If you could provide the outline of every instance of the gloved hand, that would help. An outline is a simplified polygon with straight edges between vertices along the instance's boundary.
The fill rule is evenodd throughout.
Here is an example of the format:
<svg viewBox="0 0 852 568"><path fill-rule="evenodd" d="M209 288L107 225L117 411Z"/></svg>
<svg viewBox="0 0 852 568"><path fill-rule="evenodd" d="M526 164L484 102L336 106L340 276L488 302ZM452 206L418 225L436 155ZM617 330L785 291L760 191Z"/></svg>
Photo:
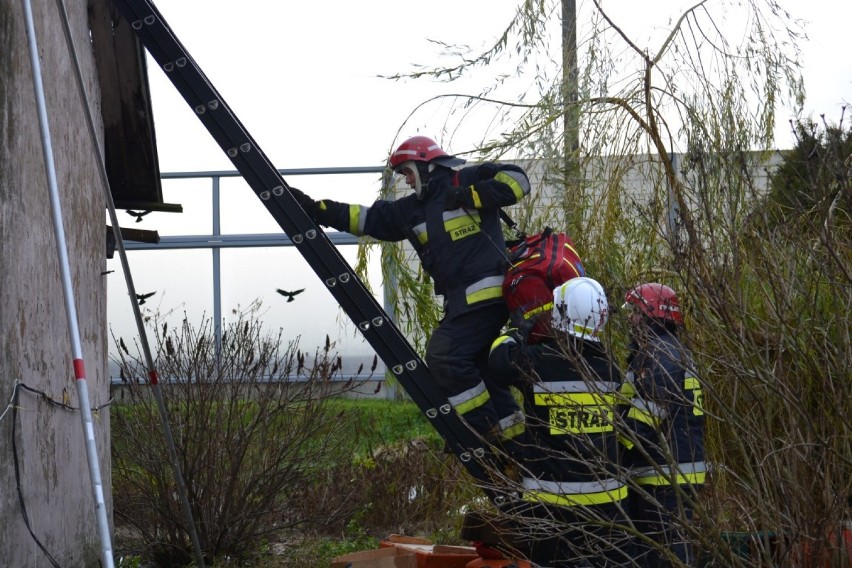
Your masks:
<svg viewBox="0 0 852 568"><path fill-rule="evenodd" d="M531 331L535 325L537 320L536 318L532 318L528 319L523 316L523 311L519 308L510 314L509 330L514 332L516 341L520 344L525 344L528 340Z"/></svg>
<svg viewBox="0 0 852 568"><path fill-rule="evenodd" d="M528 342L531 331L535 327L538 320L543 315L539 315L538 318L532 318L528 319L521 317L519 322L517 322L517 330L519 335L523 340L524 343Z"/></svg>
<svg viewBox="0 0 852 568"><path fill-rule="evenodd" d="M290 186L289 190L300 205L311 218L314 219L319 207L317 201L316 201L297 188Z"/></svg>
<svg viewBox="0 0 852 568"><path fill-rule="evenodd" d="M493 343L489 353L488 362L492 372L490 376L495 383L502 386L520 386L526 379L526 373L518 371L529 369L530 363L525 353L525 340L518 328L507 328Z"/></svg>
<svg viewBox="0 0 852 568"><path fill-rule="evenodd" d="M465 205L466 207L465 198L469 193L468 188L458 187L450 187L445 192L445 197L444 210L447 211L457 209Z"/></svg>
<svg viewBox="0 0 852 568"><path fill-rule="evenodd" d="M508 328L504 334L510 338L521 348L525 346L527 339L527 334L523 333L521 329L515 328Z"/></svg>

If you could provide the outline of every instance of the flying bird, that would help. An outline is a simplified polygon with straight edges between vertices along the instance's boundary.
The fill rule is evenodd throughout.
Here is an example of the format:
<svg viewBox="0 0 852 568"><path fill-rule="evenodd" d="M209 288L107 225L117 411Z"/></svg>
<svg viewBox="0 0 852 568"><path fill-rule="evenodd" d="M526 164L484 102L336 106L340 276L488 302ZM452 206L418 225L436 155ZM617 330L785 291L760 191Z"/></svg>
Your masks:
<svg viewBox="0 0 852 568"><path fill-rule="evenodd" d="M155 294L157 292L150 292L152 293L142 294L136 294L137 302L138 300L138 305L142 305L145 304L146 300Z"/></svg>
<svg viewBox="0 0 852 568"><path fill-rule="evenodd" d="M281 289L277 289L277 292L283 296L288 297L287 302L292 302L295 296L303 292L304 289L297 290L292 292L283 290Z"/></svg>
<svg viewBox="0 0 852 568"><path fill-rule="evenodd" d="M138 223L142 221L144 216L152 212L150 210L144 211L126 210L127 213L132 216L136 217L136 222Z"/></svg>

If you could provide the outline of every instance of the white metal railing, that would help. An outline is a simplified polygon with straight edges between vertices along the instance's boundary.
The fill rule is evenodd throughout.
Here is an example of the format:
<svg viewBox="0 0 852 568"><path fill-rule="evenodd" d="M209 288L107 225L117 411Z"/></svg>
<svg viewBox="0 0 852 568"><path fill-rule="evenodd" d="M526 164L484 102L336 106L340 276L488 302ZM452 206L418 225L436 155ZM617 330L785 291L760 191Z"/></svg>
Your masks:
<svg viewBox="0 0 852 568"><path fill-rule="evenodd" d="M221 351L222 323L221 267L220 251L224 248L235 248L293 246L291 239L282 231L277 233L243 234L221 234L220 179L225 178L238 178L242 175L237 170L217 170L213 171L181 172L162 173L160 178L165 180L210 178L212 194L212 232L208 235L183 235L161 236L158 243L148 243L132 241L125 241L125 250L150 250L203 249L211 249L213 273L213 318L217 354ZM282 169L277 171L283 176L333 175L383 173L384 166L366 166L364 167L341 167ZM338 246L359 244L359 238L348 233L332 231L327 234L330 241ZM346 381L358 378L351 375L338 374L334 379ZM116 385L124 384L120 377L111 377L111 382ZM392 308L385 298L384 309L392 316Z"/></svg>

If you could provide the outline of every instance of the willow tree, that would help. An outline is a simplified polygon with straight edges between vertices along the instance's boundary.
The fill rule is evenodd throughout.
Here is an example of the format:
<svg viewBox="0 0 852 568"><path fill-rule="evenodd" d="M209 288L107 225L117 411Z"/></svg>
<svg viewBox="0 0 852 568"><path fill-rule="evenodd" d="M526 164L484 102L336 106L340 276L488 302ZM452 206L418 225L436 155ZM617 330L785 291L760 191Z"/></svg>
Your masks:
<svg viewBox="0 0 852 568"><path fill-rule="evenodd" d="M838 228L837 215L817 217L824 230L807 232L787 224L783 235L769 230L763 203L772 169L784 155L773 151L775 126L782 108L798 114L806 97L798 60L805 29L774 0L699 1L676 13L671 2L638 17L599 0L578 3L576 74L564 71L562 3L552 0L527 1L519 5L512 20L486 48L438 43L450 64L420 67L391 76L395 80L446 80L448 94L422 102L399 130L410 130L441 113L443 125L428 124L445 148L473 159L522 160L536 183L536 196L512 211L525 230L532 233L548 225L570 232L583 254L588 271L608 288L613 304L619 304L625 288L640 281L661 280L679 291L687 308L689 337L705 383L709 414L708 444L717 469L707 500L728 529L777 532L824 544L830 528L842 521L852 473L852 451L849 447L850 381L849 315L852 305L849 234ZM437 310L425 280L405 249L385 244L382 264L400 274L394 290L419 339L428 335ZM848 194L848 155L824 166L833 169L828 195ZM577 148L566 148L566 112L577 113ZM468 94L452 93L460 82L474 76L484 88ZM624 340L618 317L610 327L615 353ZM632 31L638 18L657 34L647 38ZM576 100L567 98L566 78L576 76ZM579 165L579 177L566 164Z"/></svg>
<svg viewBox="0 0 852 568"><path fill-rule="evenodd" d="M482 50L435 41L453 64L418 68L389 77L398 80L443 80L450 91L456 82L475 76L482 89L472 94L450 93L422 102L399 129L411 130L428 117L427 131L438 134L444 146L468 158L525 160L539 193L513 211L522 228L532 232L546 225L565 228L585 251L590 270L609 286L640 276L650 266L671 268L689 244L699 248L706 238L703 220L716 222L716 216L747 213L732 200L732 194L699 196L697 184L681 172L686 156L719 160L718 182L702 180L703 189L729 186L732 179L743 179L742 165L726 157L771 149L776 112L786 99L800 106L804 95L798 72L796 47L802 32L776 2L701 2L677 15L645 16L650 26L666 32L646 45L626 35L617 14L609 14L599 1L579 3L576 86L566 90L562 48L562 4L552 1L525 1L493 43ZM412 329L429 331L436 314L427 281L410 261L410 251L385 245L383 267L401 271L397 298L400 309L416 322ZM578 112L578 149L569 149L582 174L578 177L566 171L565 112ZM453 148L453 139L464 139L465 148ZM445 122L436 129L434 116L444 116ZM563 100L576 89L577 102ZM702 266L713 261L701 255ZM695 207L706 201L703 212ZM711 212L707 205L721 206Z"/></svg>

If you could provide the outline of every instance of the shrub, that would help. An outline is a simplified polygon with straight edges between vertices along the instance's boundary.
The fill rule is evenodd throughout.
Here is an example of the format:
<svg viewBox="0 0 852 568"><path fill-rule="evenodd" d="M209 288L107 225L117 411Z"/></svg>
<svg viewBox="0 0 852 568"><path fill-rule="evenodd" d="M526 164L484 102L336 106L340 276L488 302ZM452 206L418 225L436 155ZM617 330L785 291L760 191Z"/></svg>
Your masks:
<svg viewBox="0 0 852 568"><path fill-rule="evenodd" d="M206 558L245 558L253 555L270 536L306 523L334 521L335 510L314 510L304 505L304 489L339 463L350 461L355 436L329 405L329 394L354 386L331 380L342 364L329 343L313 355L313 362L307 365L296 340L284 345L281 334L266 335L250 311L226 327L218 352L213 327L208 319L195 329L185 318L177 330L153 317L157 368L166 409L200 544ZM144 554L160 566L188 565L194 555L161 427L162 421L146 380L149 370L141 353L133 355L120 338L117 358L130 402L116 406L112 424L114 503L116 522L132 529L141 541Z"/></svg>

